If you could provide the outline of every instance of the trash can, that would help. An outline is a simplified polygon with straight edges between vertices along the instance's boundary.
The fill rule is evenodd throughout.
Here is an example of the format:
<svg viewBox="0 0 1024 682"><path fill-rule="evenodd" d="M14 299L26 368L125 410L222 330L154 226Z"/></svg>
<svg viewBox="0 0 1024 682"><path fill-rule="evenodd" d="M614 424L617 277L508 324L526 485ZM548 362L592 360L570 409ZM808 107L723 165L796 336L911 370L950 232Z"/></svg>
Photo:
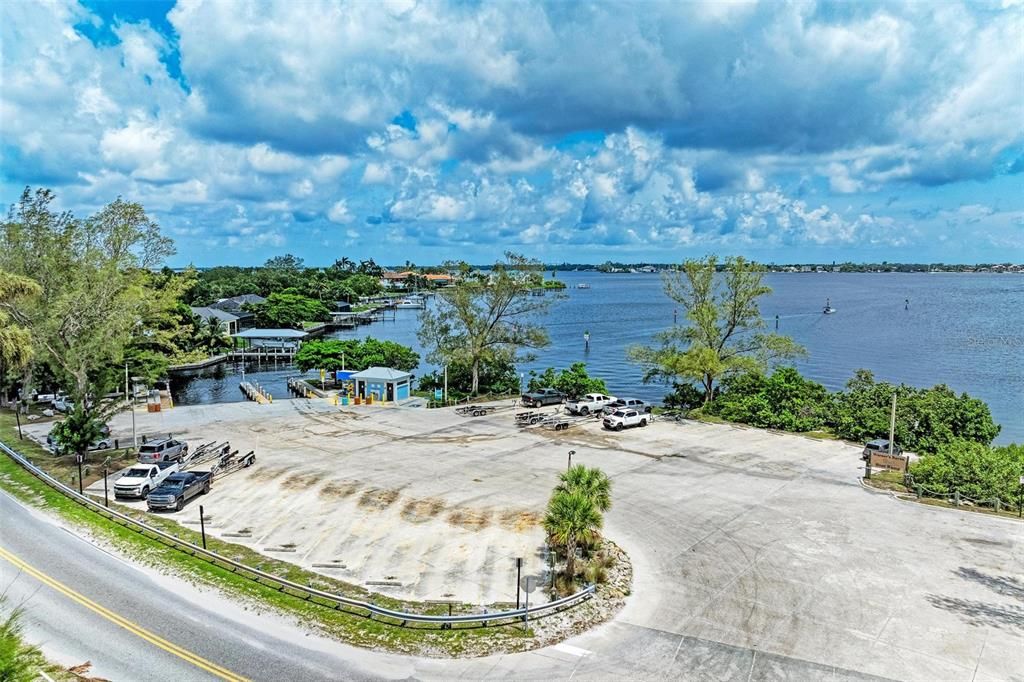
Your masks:
<svg viewBox="0 0 1024 682"><path fill-rule="evenodd" d="M346 406L349 404L349 399L346 395L341 398L341 405Z"/></svg>
<svg viewBox="0 0 1024 682"><path fill-rule="evenodd" d="M354 399L354 404L356 405L360 405L361 403L361 398L358 396L357 395Z"/></svg>

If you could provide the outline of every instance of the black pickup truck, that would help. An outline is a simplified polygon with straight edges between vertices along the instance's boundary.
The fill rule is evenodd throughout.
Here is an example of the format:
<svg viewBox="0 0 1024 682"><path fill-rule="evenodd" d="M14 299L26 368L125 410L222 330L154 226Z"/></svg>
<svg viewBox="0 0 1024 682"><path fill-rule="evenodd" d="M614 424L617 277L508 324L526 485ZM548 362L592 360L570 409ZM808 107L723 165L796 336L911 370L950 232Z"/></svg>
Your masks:
<svg viewBox="0 0 1024 682"><path fill-rule="evenodd" d="M147 497L147 505L150 511L175 509L180 511L188 500L201 494L209 493L213 476L212 472L180 472L168 476L159 487L151 491Z"/></svg>
<svg viewBox="0 0 1024 682"><path fill-rule="evenodd" d="M521 396L521 402L523 406L530 407L539 407L547 405L555 405L563 403L566 398L565 394L552 388L544 388L534 392L526 393Z"/></svg>

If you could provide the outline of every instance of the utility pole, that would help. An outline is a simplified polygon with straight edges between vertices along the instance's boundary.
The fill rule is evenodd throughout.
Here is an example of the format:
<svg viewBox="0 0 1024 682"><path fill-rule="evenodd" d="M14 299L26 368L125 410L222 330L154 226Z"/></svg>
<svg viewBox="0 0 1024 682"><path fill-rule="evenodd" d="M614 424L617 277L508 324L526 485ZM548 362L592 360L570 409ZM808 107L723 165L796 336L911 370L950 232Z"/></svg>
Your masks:
<svg viewBox="0 0 1024 682"><path fill-rule="evenodd" d="M105 507L109 507L108 490L108 480L107 482L108 474L108 469L105 467L103 471L104 483L104 503Z"/></svg>
<svg viewBox="0 0 1024 682"><path fill-rule="evenodd" d="M78 472L78 482L79 494L82 495L83 493L82 468L83 455L79 453L76 456L76 460Z"/></svg>
<svg viewBox="0 0 1024 682"><path fill-rule="evenodd" d="M134 391L131 392L131 396L129 399L129 382L128 363L125 363L125 387L126 403L128 404L131 414L132 422L133 448L137 449L138 445L137 441L137 437L135 417L135 400Z"/></svg>
<svg viewBox="0 0 1024 682"><path fill-rule="evenodd" d="M448 403L448 368L447 363L444 367L444 386L443 401L446 406Z"/></svg>
<svg viewBox="0 0 1024 682"><path fill-rule="evenodd" d="M894 449L894 436L896 412L896 401L897 397L894 391L892 398L891 418L888 451L889 456L892 458Z"/></svg>
<svg viewBox="0 0 1024 682"><path fill-rule="evenodd" d="M20 419L21 402L20 397L16 402L15 406L15 410L17 426L18 430L19 440L24 440L23 436Z"/></svg>

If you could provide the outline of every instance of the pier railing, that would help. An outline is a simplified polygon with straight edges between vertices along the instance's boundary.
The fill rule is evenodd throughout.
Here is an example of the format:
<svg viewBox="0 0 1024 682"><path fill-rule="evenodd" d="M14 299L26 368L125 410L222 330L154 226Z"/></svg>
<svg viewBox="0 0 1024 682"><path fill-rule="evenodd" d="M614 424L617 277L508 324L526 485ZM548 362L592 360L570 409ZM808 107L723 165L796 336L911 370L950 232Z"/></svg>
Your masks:
<svg viewBox="0 0 1024 682"><path fill-rule="evenodd" d="M528 621L529 617L565 607L577 606L595 593L595 585L591 584L575 594L552 601L528 607L487 613L432 615L394 610L297 583L250 566L182 539L113 509L75 491L54 478L1 441L0 450L32 475L73 501L112 521L191 556L236 573L257 583L297 596L324 607L342 611L353 609L394 621L396 626L404 626L409 622L414 622L439 625L443 629L450 629L454 623L478 623L485 626L523 621Z"/></svg>

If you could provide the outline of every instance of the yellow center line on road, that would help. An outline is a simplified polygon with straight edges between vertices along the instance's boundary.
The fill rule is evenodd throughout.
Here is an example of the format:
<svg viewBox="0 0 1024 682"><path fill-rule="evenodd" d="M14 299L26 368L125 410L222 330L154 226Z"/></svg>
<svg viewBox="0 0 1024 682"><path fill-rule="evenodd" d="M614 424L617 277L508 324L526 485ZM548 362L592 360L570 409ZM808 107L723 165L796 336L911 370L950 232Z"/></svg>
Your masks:
<svg viewBox="0 0 1024 682"><path fill-rule="evenodd" d="M0 557L50 587L144 640L222 679L232 682L248 682L247 679L209 661L178 646L139 626L98 604L38 570L15 556L0 546Z"/></svg>

